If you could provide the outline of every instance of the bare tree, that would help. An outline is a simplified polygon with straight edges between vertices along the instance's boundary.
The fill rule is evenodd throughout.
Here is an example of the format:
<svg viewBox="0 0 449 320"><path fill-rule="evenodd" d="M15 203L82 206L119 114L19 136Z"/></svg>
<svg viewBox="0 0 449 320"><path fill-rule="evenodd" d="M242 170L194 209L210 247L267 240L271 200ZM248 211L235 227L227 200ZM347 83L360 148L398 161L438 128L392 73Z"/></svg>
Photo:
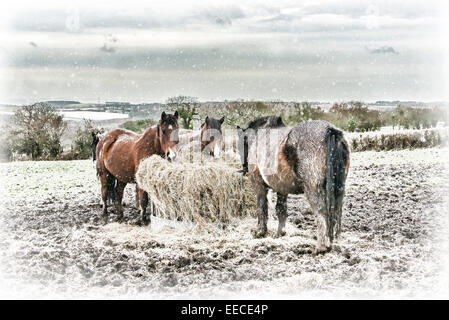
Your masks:
<svg viewBox="0 0 449 320"><path fill-rule="evenodd" d="M182 120L181 126L185 129L193 129L192 120L198 115L197 108L199 104L196 97L194 97L179 95L180 96L171 97L167 99L166 104L173 110L177 110L179 115Z"/></svg>
<svg viewBox="0 0 449 320"><path fill-rule="evenodd" d="M13 128L11 132L12 151L30 156L33 160L41 157L54 158L58 156L62 151L61 138L67 126L63 120L63 116L57 112L52 106L44 103L36 103L36 104L20 107L15 113L13 119Z"/></svg>

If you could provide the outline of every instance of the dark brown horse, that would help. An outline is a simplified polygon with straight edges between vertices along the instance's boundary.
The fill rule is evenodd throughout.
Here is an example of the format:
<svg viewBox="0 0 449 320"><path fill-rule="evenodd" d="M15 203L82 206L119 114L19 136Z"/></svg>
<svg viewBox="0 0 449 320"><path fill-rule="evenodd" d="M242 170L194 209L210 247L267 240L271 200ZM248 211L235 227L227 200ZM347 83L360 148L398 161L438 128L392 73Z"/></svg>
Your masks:
<svg viewBox="0 0 449 320"><path fill-rule="evenodd" d="M271 116L257 119L248 123L247 128L243 129L238 127L239 139L239 151L242 157L243 171L248 173L257 196L258 212L258 228L254 232L254 237L264 237L267 232L268 209L267 194L269 188L277 193L276 211L279 221L277 236L281 236L285 234L283 230L287 216L287 194L298 194L305 193L315 215L317 224L317 243L315 253L330 251L334 237L339 234L341 225L342 206L346 179L349 167L350 150L342 131L325 121L309 121L301 123L293 127L287 127L280 117Z"/></svg>
<svg viewBox="0 0 449 320"><path fill-rule="evenodd" d="M186 145L194 141L199 142L198 149L194 148L194 152L205 152L214 157L219 158L223 149L223 144L222 125L224 121L224 116L220 119L215 119L208 116L205 119L204 123L200 126L200 130L196 131L188 130L184 129L180 129L179 140L180 141L178 147L181 148Z"/></svg>
<svg viewBox="0 0 449 320"><path fill-rule="evenodd" d="M96 161L96 148L101 137L101 132L99 131L93 131L91 132L92 136L92 141L91 145L92 151L92 157L93 161Z"/></svg>
<svg viewBox="0 0 449 320"><path fill-rule="evenodd" d="M224 121L224 117L218 120L207 116L204 123L201 126L201 131L200 135L201 143L201 152L205 151L203 150L209 151L210 155L214 156L215 158L219 158L223 149L223 142L222 129L221 127Z"/></svg>
<svg viewBox="0 0 449 320"><path fill-rule="evenodd" d="M159 123L147 129L144 133L140 135L128 130L120 129L116 129L108 132L101 137L96 147L96 161L97 175L100 177L103 206L103 217L106 222L108 220L107 203L108 197L113 197L115 201L117 214L121 220L123 214L122 203L122 199L125 186L129 183L135 183L135 175L142 160L154 154L173 160L176 156L175 147L178 142L178 113L176 112L172 115L168 115L163 111ZM148 194L143 190L137 187L141 216L141 223L146 225L150 223L150 216L146 214L146 208L148 204Z"/></svg>

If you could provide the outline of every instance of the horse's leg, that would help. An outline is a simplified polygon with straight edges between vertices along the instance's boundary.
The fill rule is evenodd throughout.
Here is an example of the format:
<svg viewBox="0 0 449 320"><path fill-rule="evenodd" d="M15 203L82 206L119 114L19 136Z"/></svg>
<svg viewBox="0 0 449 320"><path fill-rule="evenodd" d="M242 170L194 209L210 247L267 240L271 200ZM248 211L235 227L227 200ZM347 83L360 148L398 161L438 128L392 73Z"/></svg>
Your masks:
<svg viewBox="0 0 449 320"><path fill-rule="evenodd" d="M118 219L120 222L123 218L123 206L122 202L125 186L126 188L126 183L117 180L116 191L117 200L115 205L116 209L117 217L118 215Z"/></svg>
<svg viewBox="0 0 449 320"><path fill-rule="evenodd" d="M140 208L141 218L141 222L143 225L147 225L151 222L151 218L150 216L146 214L146 210L148 203L148 194L144 190L139 188L138 191L139 189Z"/></svg>
<svg viewBox="0 0 449 320"><path fill-rule="evenodd" d="M101 194L103 203L102 218L105 223L107 223L108 219L107 204L108 206L108 188L107 184L108 184L107 174L101 174L99 175L101 186Z"/></svg>
<svg viewBox="0 0 449 320"><path fill-rule="evenodd" d="M318 254L328 252L331 248L331 244L330 240L328 236L328 223L327 219L328 215L324 190L318 190L314 191L307 191L307 197L314 213L317 225L317 240L315 252L313 253Z"/></svg>
<svg viewBox="0 0 449 320"><path fill-rule="evenodd" d="M276 213L279 221L277 235L275 236L279 237L283 236L287 233L283 230L285 226L287 217L287 195L282 195L284 194L277 193Z"/></svg>
<svg viewBox="0 0 449 320"><path fill-rule="evenodd" d="M264 186L260 185L257 191L257 195L258 217L258 226L257 230L253 230L253 236L256 238L260 238L265 236L267 232L268 207L267 195L268 191L266 186Z"/></svg>
<svg viewBox="0 0 449 320"><path fill-rule="evenodd" d="M138 208L139 208L139 190L136 182L135 189L135 207Z"/></svg>

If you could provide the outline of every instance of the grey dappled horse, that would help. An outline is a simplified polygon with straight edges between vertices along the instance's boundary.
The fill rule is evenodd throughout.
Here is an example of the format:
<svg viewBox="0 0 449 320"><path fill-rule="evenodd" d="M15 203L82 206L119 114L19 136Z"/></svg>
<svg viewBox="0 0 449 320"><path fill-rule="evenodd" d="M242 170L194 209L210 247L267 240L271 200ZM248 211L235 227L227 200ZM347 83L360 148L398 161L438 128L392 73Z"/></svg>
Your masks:
<svg viewBox="0 0 449 320"><path fill-rule="evenodd" d="M309 121L301 123L293 127L287 127L280 117L271 116L256 119L248 123L246 128L237 127L239 136L239 151L241 155L244 173L248 173L257 196L258 216L258 228L254 232L254 237L264 237L267 232L268 206L267 201L267 193L269 188L277 193L276 211L279 221L277 236L281 236L285 234L283 230L287 216L287 194L305 194L316 217L317 225L317 241L315 253L330 251L334 237L340 233L341 224L342 206L346 179L348 172L350 160L350 150L342 131L326 121Z"/></svg>

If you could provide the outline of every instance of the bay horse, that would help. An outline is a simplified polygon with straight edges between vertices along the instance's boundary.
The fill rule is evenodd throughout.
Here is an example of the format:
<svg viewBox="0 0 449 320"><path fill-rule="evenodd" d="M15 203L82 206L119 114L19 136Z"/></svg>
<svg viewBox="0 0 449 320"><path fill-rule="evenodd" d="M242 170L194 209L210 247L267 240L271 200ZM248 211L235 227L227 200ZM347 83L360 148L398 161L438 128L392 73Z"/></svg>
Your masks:
<svg viewBox="0 0 449 320"><path fill-rule="evenodd" d="M122 201L124 189L128 183L136 183L135 176L139 165L142 160L154 154L173 160L176 156L175 147L178 142L178 113L177 111L172 115L162 112L160 121L157 124L150 127L141 135L125 129L116 129L108 132L103 135L98 142L96 148L96 164L97 174L100 178L102 199L103 203L103 218L106 223L108 219L107 204L108 197L113 197L115 201L116 210L119 220L123 217ZM142 225L147 225L151 222L150 216L146 214L146 208L148 204L148 194L136 186L140 210L140 217Z"/></svg>
<svg viewBox="0 0 449 320"><path fill-rule="evenodd" d="M287 194L300 194L304 193L316 217L317 229L317 241L314 254L328 252L331 248L334 237L340 233L342 209L346 178L348 173L350 160L350 147L343 136L343 132L328 122L319 120L303 122L293 127L286 126L280 117L272 116L256 119L248 123L246 128L237 127L239 138L238 144L243 166L243 174L248 173L257 197L258 215L258 228L252 232L255 237L264 237L267 232L268 209L267 194L269 188L277 193L276 213L279 221L277 233L277 237L285 235L284 231L287 215Z"/></svg>

